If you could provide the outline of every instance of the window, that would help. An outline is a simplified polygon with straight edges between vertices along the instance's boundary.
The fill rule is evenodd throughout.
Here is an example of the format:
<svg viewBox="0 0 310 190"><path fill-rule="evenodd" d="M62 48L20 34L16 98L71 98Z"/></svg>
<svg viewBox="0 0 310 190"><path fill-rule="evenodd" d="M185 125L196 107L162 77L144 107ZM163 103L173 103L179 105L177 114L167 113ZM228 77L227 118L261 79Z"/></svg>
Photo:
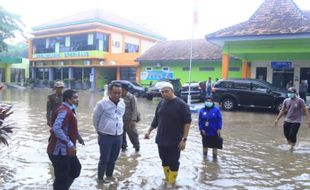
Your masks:
<svg viewBox="0 0 310 190"><path fill-rule="evenodd" d="M215 70L214 67L199 67L199 71L214 71Z"/></svg>
<svg viewBox="0 0 310 190"><path fill-rule="evenodd" d="M97 48L96 49L101 51L105 51L108 52L109 50L109 35L107 34L100 33L96 33L96 39L95 44Z"/></svg>
<svg viewBox="0 0 310 190"><path fill-rule="evenodd" d="M233 86L233 82L226 81L224 82L220 82L217 87L222 88L232 88Z"/></svg>
<svg viewBox="0 0 310 190"><path fill-rule="evenodd" d="M250 83L244 83L236 82L234 85L235 89L248 90L250 90Z"/></svg>
<svg viewBox="0 0 310 190"><path fill-rule="evenodd" d="M252 82L252 91L263 92L263 93L267 93L268 89L267 87L257 84L253 84Z"/></svg>
<svg viewBox="0 0 310 190"><path fill-rule="evenodd" d="M236 72L240 71L240 67L229 67L229 71L233 71L234 72L235 71Z"/></svg>
<svg viewBox="0 0 310 190"><path fill-rule="evenodd" d="M70 36L66 36L68 37L65 37L65 47L70 47Z"/></svg>
<svg viewBox="0 0 310 190"><path fill-rule="evenodd" d="M191 69L188 67L183 67L182 70L185 71L189 71Z"/></svg>
<svg viewBox="0 0 310 190"><path fill-rule="evenodd" d="M145 70L148 71L152 71L154 69L151 67L146 67Z"/></svg>
<svg viewBox="0 0 310 190"><path fill-rule="evenodd" d="M139 52L139 45L137 45L129 43L125 43L125 53L134 53Z"/></svg>
<svg viewBox="0 0 310 190"><path fill-rule="evenodd" d="M171 69L168 67L164 67L163 66L162 71L169 71Z"/></svg>
<svg viewBox="0 0 310 190"><path fill-rule="evenodd" d="M94 39L94 34L90 33L89 35L88 33L88 41L87 45L93 45Z"/></svg>

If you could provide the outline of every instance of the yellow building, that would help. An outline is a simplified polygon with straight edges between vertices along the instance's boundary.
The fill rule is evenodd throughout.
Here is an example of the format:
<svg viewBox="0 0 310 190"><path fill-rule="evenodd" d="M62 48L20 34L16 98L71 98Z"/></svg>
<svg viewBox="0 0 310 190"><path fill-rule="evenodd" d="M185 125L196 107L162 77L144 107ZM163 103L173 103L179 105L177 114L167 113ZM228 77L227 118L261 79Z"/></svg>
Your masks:
<svg viewBox="0 0 310 190"><path fill-rule="evenodd" d="M33 79L48 81L63 80L68 83L68 87L72 87L73 82L89 83L93 89L98 88L103 88L104 84L112 80L127 80L140 82L140 68L139 63L134 61L138 57L158 41L165 40L162 36L142 26L120 17L102 10L91 10L50 22L33 28L32 33L34 37L29 40L29 57L31 64L31 75Z"/></svg>

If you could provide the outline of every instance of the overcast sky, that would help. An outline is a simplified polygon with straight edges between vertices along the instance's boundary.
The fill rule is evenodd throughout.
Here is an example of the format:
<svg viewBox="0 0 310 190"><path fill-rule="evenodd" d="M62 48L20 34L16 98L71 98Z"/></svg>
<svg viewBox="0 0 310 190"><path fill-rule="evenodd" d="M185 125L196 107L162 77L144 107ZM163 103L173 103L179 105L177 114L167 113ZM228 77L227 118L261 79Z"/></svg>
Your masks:
<svg viewBox="0 0 310 190"><path fill-rule="evenodd" d="M192 25L194 5L194 0L0 0L0 5L7 10L14 13L19 14L26 25L28 32L33 27L47 22L87 10L98 8L106 10L137 23L142 24L161 34L169 40L190 39L192 35ZM194 30L194 38L202 38L207 34L218 30L247 20L261 4L264 0L197 0L198 4L198 25ZM310 0L294 0L297 5L303 10L310 10Z"/></svg>

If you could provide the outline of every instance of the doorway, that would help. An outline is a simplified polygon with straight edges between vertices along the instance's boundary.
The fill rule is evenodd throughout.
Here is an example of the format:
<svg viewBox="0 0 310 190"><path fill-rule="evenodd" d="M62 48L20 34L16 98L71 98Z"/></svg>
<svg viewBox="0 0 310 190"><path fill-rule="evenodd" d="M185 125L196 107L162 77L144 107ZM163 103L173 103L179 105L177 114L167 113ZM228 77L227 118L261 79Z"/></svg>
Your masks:
<svg viewBox="0 0 310 190"><path fill-rule="evenodd" d="M277 87L282 88L286 88L286 84L290 81L294 81L294 69L292 68L293 69L288 69L284 70L280 69L274 69L273 71L273 75L272 84Z"/></svg>
<svg viewBox="0 0 310 190"><path fill-rule="evenodd" d="M256 79L263 80L265 80L266 82L267 74L267 68L265 67L257 67L256 70Z"/></svg>
<svg viewBox="0 0 310 190"><path fill-rule="evenodd" d="M300 71L300 82L302 80L306 80L309 86L310 80L310 68L301 68ZM309 87L307 91L309 94L310 90Z"/></svg>

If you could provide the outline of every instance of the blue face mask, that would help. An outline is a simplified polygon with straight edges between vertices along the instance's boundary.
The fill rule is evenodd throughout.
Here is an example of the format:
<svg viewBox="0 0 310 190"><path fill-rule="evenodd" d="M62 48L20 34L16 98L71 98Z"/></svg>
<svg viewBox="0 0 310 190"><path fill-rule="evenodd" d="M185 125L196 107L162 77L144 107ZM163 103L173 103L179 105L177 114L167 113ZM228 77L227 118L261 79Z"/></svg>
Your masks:
<svg viewBox="0 0 310 190"><path fill-rule="evenodd" d="M296 96L296 94L294 93L289 93L287 94L289 98L295 98Z"/></svg>
<svg viewBox="0 0 310 190"><path fill-rule="evenodd" d="M205 107L209 108L213 106L213 102L205 102Z"/></svg>
<svg viewBox="0 0 310 190"><path fill-rule="evenodd" d="M76 110L77 108L77 107L74 103L71 108L72 110Z"/></svg>
<svg viewBox="0 0 310 190"><path fill-rule="evenodd" d="M296 94L294 93L289 93L287 94L289 98L295 98L296 96Z"/></svg>

